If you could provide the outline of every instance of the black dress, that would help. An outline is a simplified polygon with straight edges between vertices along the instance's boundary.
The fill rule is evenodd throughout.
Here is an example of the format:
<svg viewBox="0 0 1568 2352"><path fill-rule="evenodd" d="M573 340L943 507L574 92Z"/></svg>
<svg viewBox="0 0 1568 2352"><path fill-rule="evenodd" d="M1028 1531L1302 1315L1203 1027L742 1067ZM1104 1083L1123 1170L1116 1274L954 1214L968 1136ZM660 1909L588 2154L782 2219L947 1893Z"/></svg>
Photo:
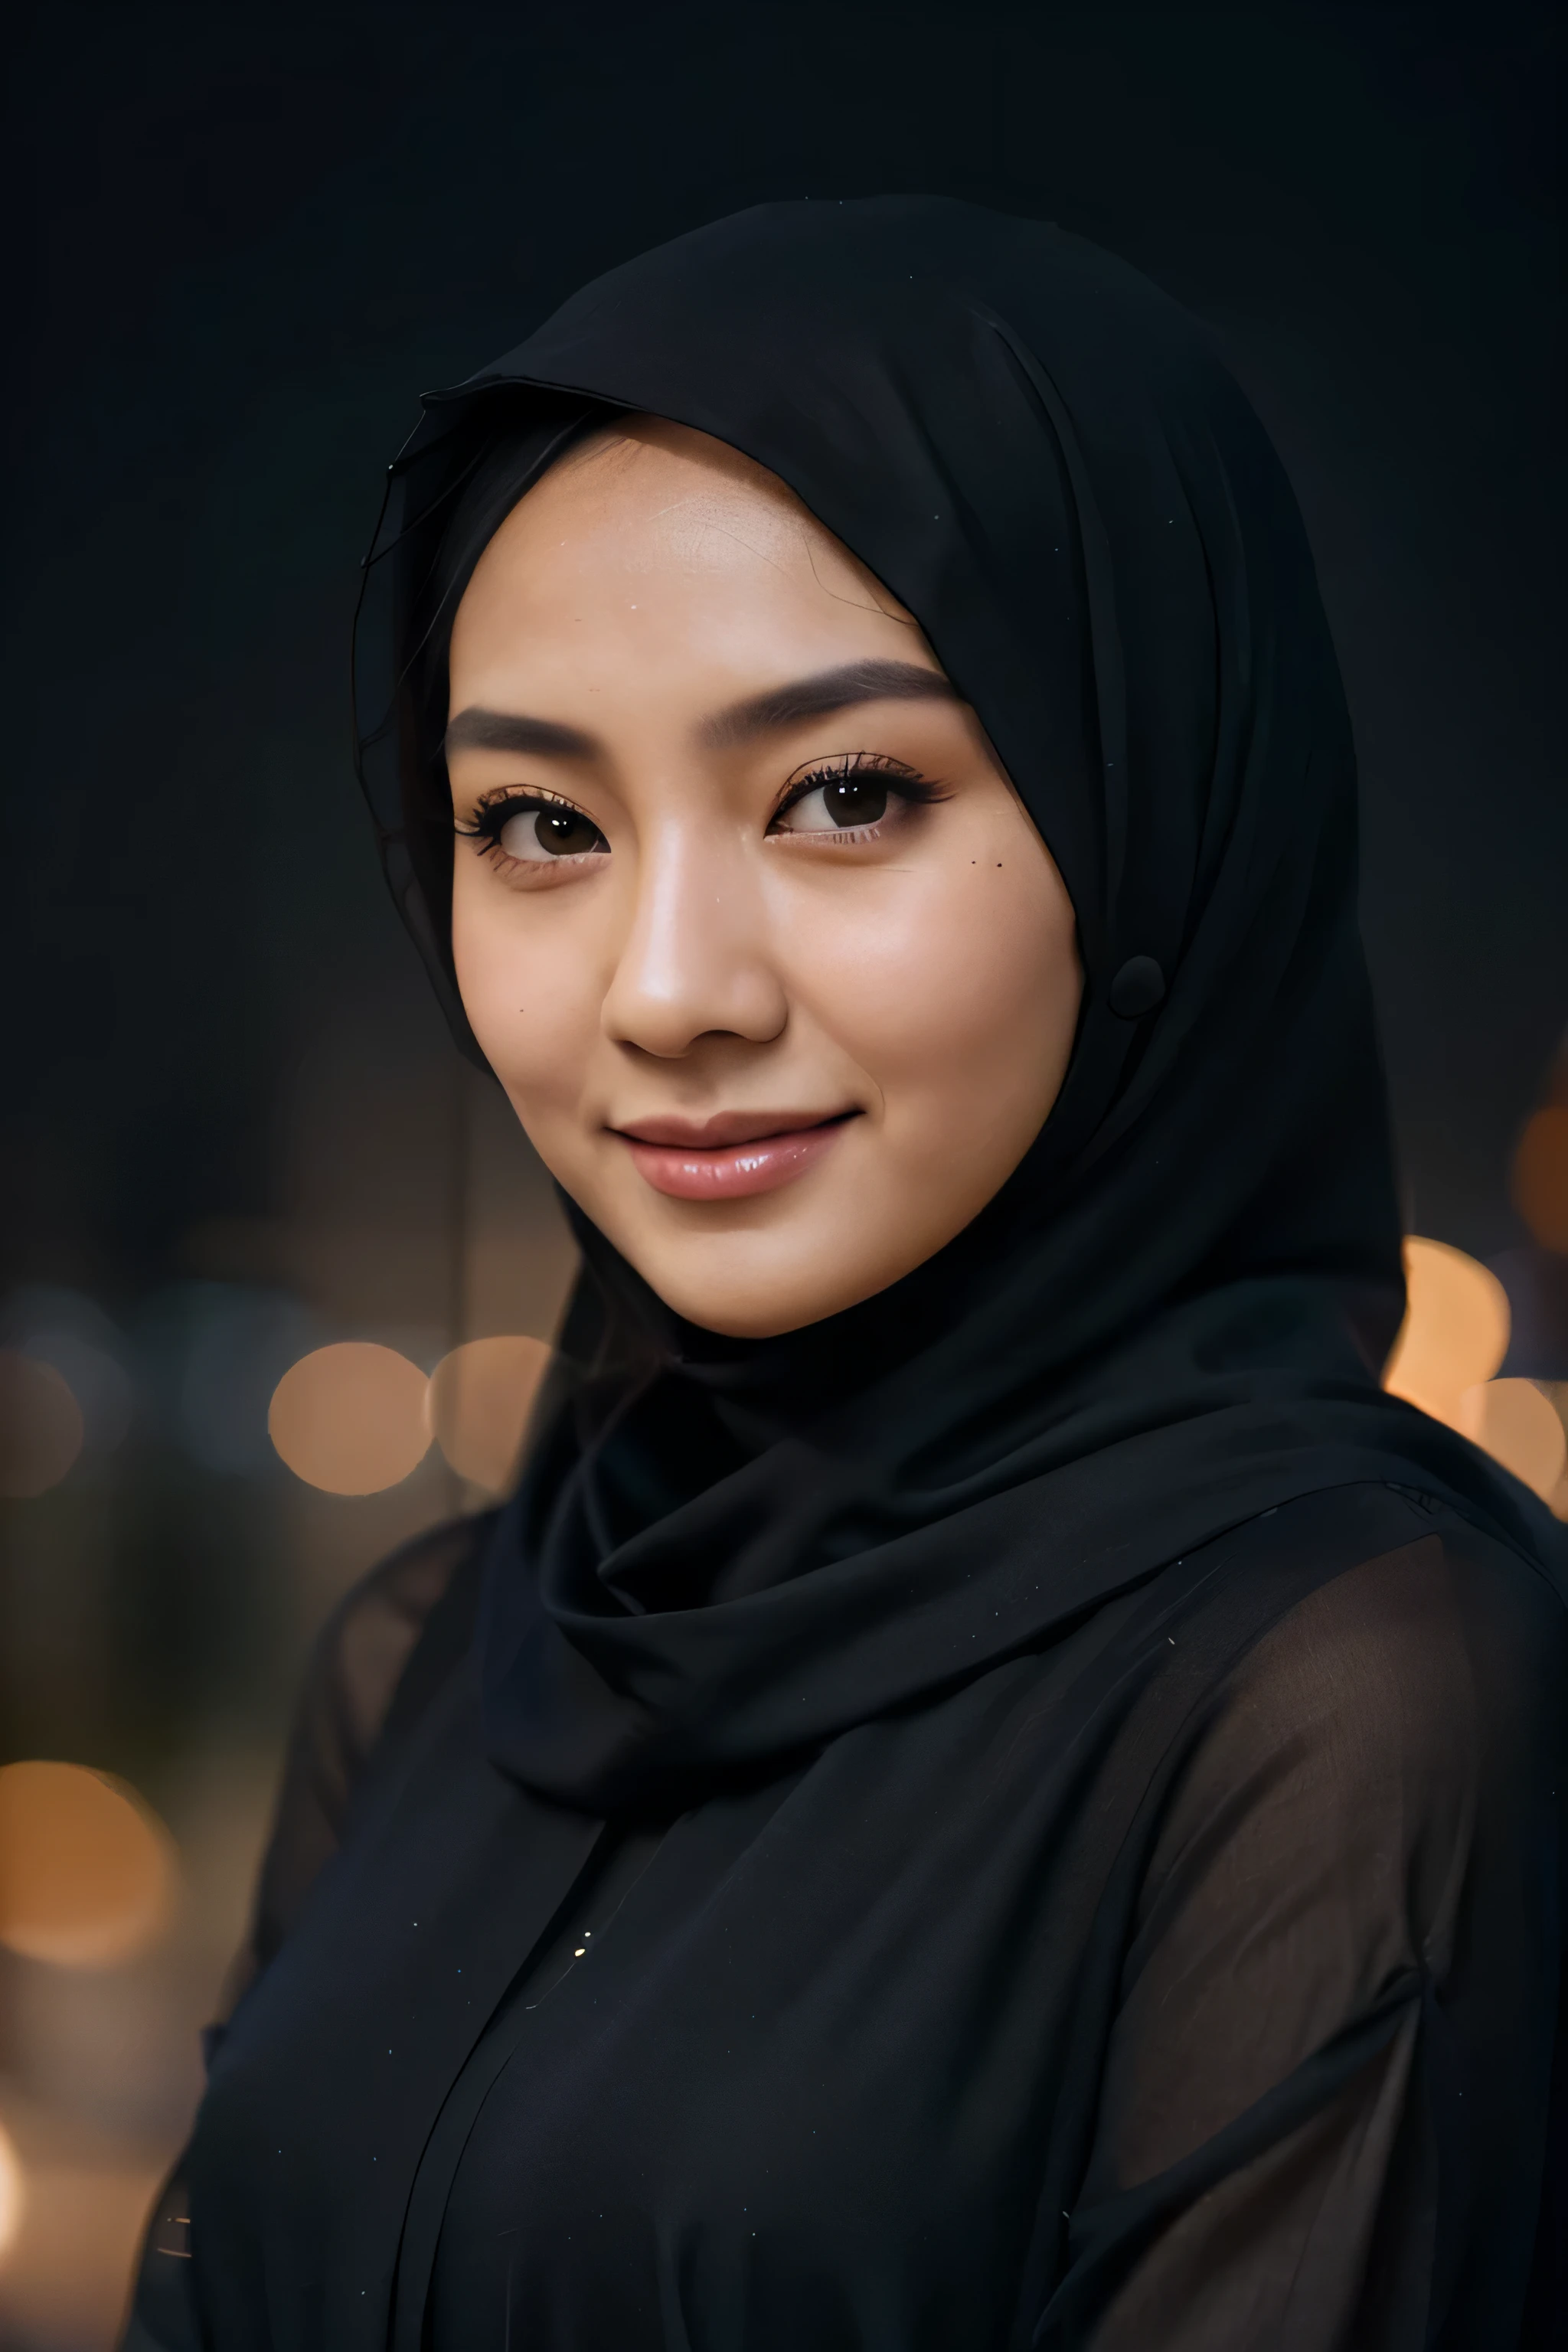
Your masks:
<svg viewBox="0 0 1568 2352"><path fill-rule="evenodd" d="M467 1634L479 1549L464 1528L429 1538L359 1588L321 1645L264 1880L258 1958L272 1958L218 2053L194 2158L152 2234L131 2346L275 2347L773 2352L969 2347L1500 2348L1518 2341L1534 2259L1533 2342L1550 2342L1552 2247L1536 2231L1556 2001L1545 1927L1561 1895L1564 1615L1543 1577L1420 1496L1364 1486L1289 1505L1184 1559L1045 1653L996 1666L936 1706L849 1733L814 1757L664 1820L605 1825L541 1805L484 1762ZM294 2266L288 2221L317 2201L338 2211L333 2242ZM377 1745L389 1675L442 1590ZM955 1790L984 1785L992 1833L977 1843ZM312 1892L310 1882L354 1811L353 1843ZM301 2144L300 2083L326 2093Z"/></svg>
<svg viewBox="0 0 1568 2352"><path fill-rule="evenodd" d="M220 2043L185 2165L152 2238L130 2342L146 2352L1014 2352L1040 2347L1497 2352L1559 2326L1567 2221L1561 2121L1564 1622L1562 1530L1463 1441L1378 1388L1404 1302L1384 1093L1356 919L1354 748L1302 524L1263 431L1195 325L1130 270L1045 225L909 198L761 206L615 270L469 384L437 396L393 472L358 637L361 765L397 898L466 1045L448 936L453 831L441 758L451 612L500 519L576 433L641 408L719 436L775 472L901 602L982 724L1071 892L1086 988L1060 1097L1019 1168L963 1234L879 1297L795 1335L742 1344L682 1325L576 1210L584 1265L521 1488L493 1522L429 1539L371 1580L329 1630L297 1742L263 1895L255 1977Z"/></svg>

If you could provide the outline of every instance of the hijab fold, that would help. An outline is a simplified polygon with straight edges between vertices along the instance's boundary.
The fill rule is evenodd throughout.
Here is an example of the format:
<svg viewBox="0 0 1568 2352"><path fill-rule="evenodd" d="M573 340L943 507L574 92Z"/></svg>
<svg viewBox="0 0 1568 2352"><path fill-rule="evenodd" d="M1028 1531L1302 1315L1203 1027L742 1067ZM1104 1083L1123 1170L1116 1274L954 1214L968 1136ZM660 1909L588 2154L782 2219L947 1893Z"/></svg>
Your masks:
<svg viewBox="0 0 1568 2352"><path fill-rule="evenodd" d="M930 198L759 206L643 256L584 289L519 348L453 392L436 394L391 475L355 642L361 766L393 887L467 1051L449 939L451 824L440 757L451 613L490 532L574 436L620 412L650 412L716 436L777 474L911 613L987 732L1072 894L1087 982L1079 1037L1059 1099L1019 1170L964 1234L906 1280L842 1316L773 1341L726 1341L680 1322L574 1207L584 1268L528 1474L492 1537L479 1637L487 1739L494 1759L530 1788L592 1812L682 1804L723 1776L758 1770L1041 1643L1210 1538L1304 1493L1379 1480L1436 1495L1534 1559L1554 1553L1549 1517L1462 1440L1378 1390L1404 1304L1384 1093L1356 917L1355 769L1349 721L1300 517L1261 426L1194 322L1130 268L1056 227Z"/></svg>

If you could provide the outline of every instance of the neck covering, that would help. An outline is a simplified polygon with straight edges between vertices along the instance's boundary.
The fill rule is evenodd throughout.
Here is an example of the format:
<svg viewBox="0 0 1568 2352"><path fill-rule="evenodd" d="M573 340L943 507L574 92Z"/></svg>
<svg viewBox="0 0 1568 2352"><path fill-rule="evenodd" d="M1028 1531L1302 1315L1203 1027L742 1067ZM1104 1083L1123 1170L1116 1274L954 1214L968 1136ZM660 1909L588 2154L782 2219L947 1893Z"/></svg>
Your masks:
<svg viewBox="0 0 1568 2352"><path fill-rule="evenodd" d="M1054 226L937 199L772 204L720 222L621 267L580 292L519 348L454 391L436 394L392 472L357 632L361 767L393 888L466 1048L449 943L451 821L440 759L450 613L489 532L575 433L617 411L650 412L714 435L773 471L917 618L953 684L975 709L1072 895L1087 983L1079 1035L1058 1101L1020 1167L974 1223L929 1263L866 1304L775 1341L727 1341L681 1322L574 1206L584 1268L528 1474L492 1538L479 1644L490 1754L526 1786L591 1811L678 1805L720 1777L755 1770L1030 1648L1210 1538L1304 1493L1378 1479L1437 1496L1536 1559L1554 1550L1550 1517L1465 1442L1377 1388L1404 1305L1384 1094L1356 917L1355 772L1350 726L1303 526L1267 436L1196 323L1129 268Z"/></svg>

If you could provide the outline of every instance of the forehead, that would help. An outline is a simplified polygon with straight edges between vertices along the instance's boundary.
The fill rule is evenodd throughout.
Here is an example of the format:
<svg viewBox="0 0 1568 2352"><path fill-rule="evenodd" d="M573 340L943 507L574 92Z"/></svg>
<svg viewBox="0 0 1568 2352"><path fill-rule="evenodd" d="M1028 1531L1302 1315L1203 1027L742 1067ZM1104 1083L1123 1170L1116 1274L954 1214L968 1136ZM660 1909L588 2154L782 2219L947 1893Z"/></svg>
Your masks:
<svg viewBox="0 0 1568 2352"><path fill-rule="evenodd" d="M822 530L798 497L780 478L729 443L697 429L658 416L635 415L599 426L574 443L548 470L528 497L533 500L551 491L587 500L624 494L640 485L680 487L687 495L715 494L728 488L742 504L753 501L794 516L815 530Z"/></svg>
<svg viewBox="0 0 1568 2352"><path fill-rule="evenodd" d="M901 606L777 478L723 443L688 428L648 418L603 429L559 460L512 509L486 547L459 606L453 639L454 666L497 652L504 637L521 656L525 639L536 646L623 620L628 612L664 612L713 627L742 614L772 613L773 626L856 639L892 628L906 639L914 625ZM652 607L638 599L638 582L658 599Z"/></svg>

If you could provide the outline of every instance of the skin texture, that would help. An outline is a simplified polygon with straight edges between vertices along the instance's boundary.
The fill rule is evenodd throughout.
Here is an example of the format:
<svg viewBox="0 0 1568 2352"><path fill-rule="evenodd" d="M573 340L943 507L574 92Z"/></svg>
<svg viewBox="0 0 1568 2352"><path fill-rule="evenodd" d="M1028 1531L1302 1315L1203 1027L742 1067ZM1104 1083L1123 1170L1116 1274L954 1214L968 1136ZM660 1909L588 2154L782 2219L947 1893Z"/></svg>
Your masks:
<svg viewBox="0 0 1568 2352"><path fill-rule="evenodd" d="M457 827L452 933L459 985L473 1030L546 1166L669 1306L701 1327L737 1337L775 1336L842 1310L900 1279L952 1239L1001 1187L1045 1122L1068 1063L1082 985L1072 908L1060 876L968 707L954 698L916 623L775 478L709 436L649 418L597 436L557 465L521 501L484 551L452 632L448 763ZM818 674L871 663L918 672L835 709L736 712L736 708ZM558 735L495 723L521 717L552 721Z"/></svg>

